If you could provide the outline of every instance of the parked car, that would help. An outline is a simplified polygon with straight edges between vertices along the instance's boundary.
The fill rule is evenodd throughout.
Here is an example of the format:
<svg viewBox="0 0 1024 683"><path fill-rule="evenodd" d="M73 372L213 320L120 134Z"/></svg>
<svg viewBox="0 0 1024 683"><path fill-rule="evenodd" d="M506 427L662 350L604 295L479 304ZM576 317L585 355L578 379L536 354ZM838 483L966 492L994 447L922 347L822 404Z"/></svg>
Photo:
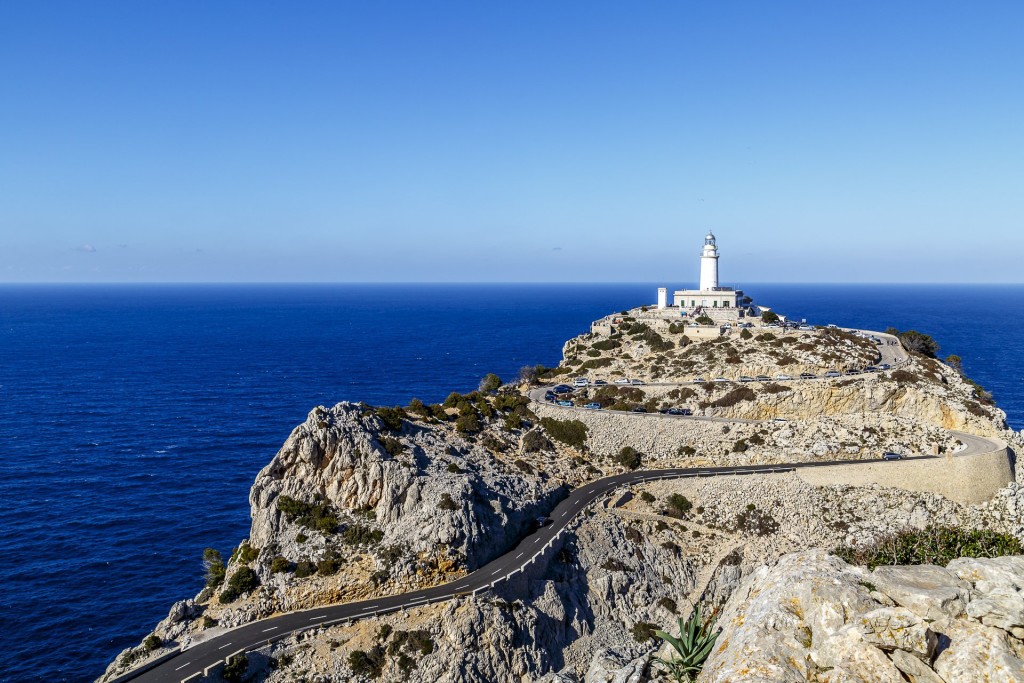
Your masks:
<svg viewBox="0 0 1024 683"><path fill-rule="evenodd" d="M626 385L630 383L629 379L625 378L619 378L613 381L614 384L622 385Z"/></svg>
<svg viewBox="0 0 1024 683"><path fill-rule="evenodd" d="M724 377L715 377L713 381L717 383L728 383L730 380Z"/></svg>
<svg viewBox="0 0 1024 683"><path fill-rule="evenodd" d="M766 375L758 375L755 379L759 382L767 382L772 381L770 377Z"/></svg>
<svg viewBox="0 0 1024 683"><path fill-rule="evenodd" d="M707 381L702 377L698 377L693 380L694 383L704 383Z"/></svg>
<svg viewBox="0 0 1024 683"><path fill-rule="evenodd" d="M836 324L829 324L825 326L829 329L838 329Z"/></svg>
<svg viewBox="0 0 1024 683"><path fill-rule="evenodd" d="M597 386L602 386L607 385L607 381L602 379L597 379L599 380L595 380L594 385Z"/></svg>
<svg viewBox="0 0 1024 683"><path fill-rule="evenodd" d="M642 380L636 379L632 379L630 382L631 385L636 386L640 386L645 384Z"/></svg>
<svg viewBox="0 0 1024 683"><path fill-rule="evenodd" d="M556 394L563 394L572 393L573 389L571 386L562 384L563 385L558 385L553 388L553 392Z"/></svg>
<svg viewBox="0 0 1024 683"><path fill-rule="evenodd" d="M777 417L772 419L772 421L776 423L787 423L788 421L787 419Z"/></svg>
<svg viewBox="0 0 1024 683"><path fill-rule="evenodd" d="M800 325L798 329L801 331L811 331L812 327L808 325Z"/></svg>
<svg viewBox="0 0 1024 683"><path fill-rule="evenodd" d="M867 373L870 372L875 372L879 369L875 366L868 366L863 369L863 372Z"/></svg>
<svg viewBox="0 0 1024 683"><path fill-rule="evenodd" d="M643 406L637 406L633 408L631 412L636 413L648 413L647 409Z"/></svg>
<svg viewBox="0 0 1024 683"><path fill-rule="evenodd" d="M692 415L692 411L687 409L675 408L669 408L669 409L661 411L667 414L677 416Z"/></svg>
<svg viewBox="0 0 1024 683"><path fill-rule="evenodd" d="M746 383L755 381L753 377L747 376L741 376L739 379L740 382Z"/></svg>
<svg viewBox="0 0 1024 683"><path fill-rule="evenodd" d="M794 378L793 377L787 374L778 374L775 379L781 381L786 381L791 380Z"/></svg>
<svg viewBox="0 0 1024 683"><path fill-rule="evenodd" d="M887 363L883 363L878 366L879 370L886 371L890 369L891 369L891 365Z"/></svg>
<svg viewBox="0 0 1024 683"><path fill-rule="evenodd" d="M578 387L585 387L589 385L589 380L586 378L576 378L573 382L573 386Z"/></svg>
<svg viewBox="0 0 1024 683"><path fill-rule="evenodd" d="M574 405L572 401L566 400L559 400L555 403L560 406L565 407L573 407Z"/></svg>
<svg viewBox="0 0 1024 683"><path fill-rule="evenodd" d="M542 516L536 518L533 523L534 528L537 529L542 528L553 523L553 521L550 517Z"/></svg>
<svg viewBox="0 0 1024 683"><path fill-rule="evenodd" d="M861 374L861 370L857 368L850 368L845 374L848 376L856 375Z"/></svg>
<svg viewBox="0 0 1024 683"><path fill-rule="evenodd" d="M839 372L830 370L830 371L825 372L824 377L829 378L834 378L839 377L841 376Z"/></svg>
<svg viewBox="0 0 1024 683"><path fill-rule="evenodd" d="M897 460L901 460L905 457L901 454L893 452L884 452L881 459L888 461Z"/></svg>
<svg viewBox="0 0 1024 683"><path fill-rule="evenodd" d="M805 380L812 379L816 379L816 375L812 373L806 372L800 374L799 378Z"/></svg>
<svg viewBox="0 0 1024 683"><path fill-rule="evenodd" d="M592 402L585 404L584 408L593 410L600 409L601 406L600 403L595 402Z"/></svg>

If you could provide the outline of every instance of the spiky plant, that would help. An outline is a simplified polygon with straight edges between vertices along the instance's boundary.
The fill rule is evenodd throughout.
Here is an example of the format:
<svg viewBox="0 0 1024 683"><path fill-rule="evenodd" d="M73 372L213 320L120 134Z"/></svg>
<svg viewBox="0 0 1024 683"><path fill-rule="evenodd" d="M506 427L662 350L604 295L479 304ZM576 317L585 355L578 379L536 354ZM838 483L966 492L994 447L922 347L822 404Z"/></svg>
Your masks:
<svg viewBox="0 0 1024 683"><path fill-rule="evenodd" d="M656 663L660 664L677 683L689 683L699 674L714 645L720 630L713 630L714 614L706 619L702 618L700 605L697 605L687 621L680 617L678 621L680 636L676 637L664 631L656 630L655 635L672 646L675 651L675 655L667 659L659 657L655 658Z"/></svg>

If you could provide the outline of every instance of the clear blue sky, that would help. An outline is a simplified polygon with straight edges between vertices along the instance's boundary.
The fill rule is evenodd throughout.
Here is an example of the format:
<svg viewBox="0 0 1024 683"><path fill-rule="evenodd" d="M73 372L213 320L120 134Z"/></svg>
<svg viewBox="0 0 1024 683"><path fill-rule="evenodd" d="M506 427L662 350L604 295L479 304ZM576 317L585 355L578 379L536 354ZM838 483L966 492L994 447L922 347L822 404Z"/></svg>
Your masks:
<svg viewBox="0 0 1024 683"><path fill-rule="evenodd" d="M0 3L0 281L663 281L670 286L694 283L704 230L718 233L724 283L779 281L1024 281L1024 2L463 2L39 2Z"/></svg>

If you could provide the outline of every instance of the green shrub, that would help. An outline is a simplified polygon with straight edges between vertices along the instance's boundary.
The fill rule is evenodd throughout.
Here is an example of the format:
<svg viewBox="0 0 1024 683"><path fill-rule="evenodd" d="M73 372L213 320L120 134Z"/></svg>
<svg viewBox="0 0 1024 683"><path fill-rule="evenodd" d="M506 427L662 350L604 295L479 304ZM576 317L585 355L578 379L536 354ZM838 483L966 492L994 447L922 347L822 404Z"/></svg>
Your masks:
<svg viewBox="0 0 1024 683"><path fill-rule="evenodd" d="M850 564L866 566L871 569L881 565L908 565L931 564L942 566L959 557L984 558L1024 554L1024 547L1018 539L1009 534L987 530L978 530L956 527L930 525L923 530L905 530L879 539L871 543L854 547L846 547L833 550L834 554Z"/></svg>
<svg viewBox="0 0 1024 683"><path fill-rule="evenodd" d="M241 561L242 563L247 564L258 558L259 553L259 549L253 547L246 542L240 545L237 551L237 559Z"/></svg>
<svg viewBox="0 0 1024 683"><path fill-rule="evenodd" d="M481 425L476 415L471 413L460 416L456 421L455 425L458 432L464 434L471 434L479 432L481 429Z"/></svg>
<svg viewBox="0 0 1024 683"><path fill-rule="evenodd" d="M544 452L551 452L554 448L552 442L539 430L534 429L527 432L523 435L521 444L525 453Z"/></svg>
<svg viewBox="0 0 1024 683"><path fill-rule="evenodd" d="M408 406L408 411L426 418L430 418L432 414L431 408L423 403L420 399L413 397Z"/></svg>
<svg viewBox="0 0 1024 683"><path fill-rule="evenodd" d="M417 652L422 655L429 655L434 651L435 644L429 632L424 630L417 630L413 631L398 631L394 632L391 642L388 647L388 653L394 655L403 649L412 652Z"/></svg>
<svg viewBox="0 0 1024 683"><path fill-rule="evenodd" d="M738 513L735 519L735 525L738 531L755 534L762 537L775 534L780 528L778 522L768 513L762 511L752 504L748 504L743 512Z"/></svg>
<svg viewBox="0 0 1024 683"><path fill-rule="evenodd" d="M285 515L287 520L309 529L313 529L326 533L335 533L339 524L337 516L332 506L327 501L320 499L313 503L307 503L281 494L277 499L276 506Z"/></svg>
<svg viewBox="0 0 1024 683"><path fill-rule="evenodd" d="M684 517L692 508L692 502L681 494L675 493L668 496L666 500L667 504L666 514L675 517Z"/></svg>
<svg viewBox="0 0 1024 683"><path fill-rule="evenodd" d="M384 423L387 428L393 431L401 431L403 419L407 417L403 408L397 407L380 407L376 409L375 413Z"/></svg>
<svg viewBox="0 0 1024 683"><path fill-rule="evenodd" d="M929 335L912 330L909 330L904 332L900 332L898 336L902 344L908 351L915 352L930 358L935 358L940 348L939 344Z"/></svg>
<svg viewBox="0 0 1024 683"><path fill-rule="evenodd" d="M218 621L208 615L204 615L202 619L202 627L205 629L211 628L217 625Z"/></svg>
<svg viewBox="0 0 1024 683"><path fill-rule="evenodd" d="M464 471L455 463L449 463L447 467L447 472L455 474L460 474Z"/></svg>
<svg viewBox="0 0 1024 683"><path fill-rule="evenodd" d="M658 625L646 622L637 622L631 629L631 633L635 641L639 643L644 643L655 638L655 631L658 630Z"/></svg>
<svg viewBox="0 0 1024 683"><path fill-rule="evenodd" d="M762 312L761 318L762 322L768 324L778 322L780 321L779 315L770 310L766 310Z"/></svg>
<svg viewBox="0 0 1024 683"><path fill-rule="evenodd" d="M642 491L639 496L641 500L647 503L653 503L656 499L654 495L647 491Z"/></svg>
<svg viewBox="0 0 1024 683"><path fill-rule="evenodd" d="M734 389L718 399L710 403L710 407L722 408L723 407L730 407L744 401L751 401L756 399L756 393L750 388L745 386Z"/></svg>
<svg viewBox="0 0 1024 683"><path fill-rule="evenodd" d="M628 469L635 469L641 464L642 454L634 448L630 446L625 446L613 458L614 462Z"/></svg>
<svg viewBox="0 0 1024 683"><path fill-rule="evenodd" d="M341 561L336 557L326 557L317 564L317 571L320 575L329 576L337 573L341 567Z"/></svg>
<svg viewBox="0 0 1024 683"><path fill-rule="evenodd" d="M243 654L231 658L224 666L221 672L221 678L227 683L240 683L244 678L248 668L248 658Z"/></svg>
<svg viewBox="0 0 1024 683"><path fill-rule="evenodd" d="M748 340L752 338L753 336L749 329L743 328L739 335L741 339Z"/></svg>
<svg viewBox="0 0 1024 683"><path fill-rule="evenodd" d="M541 424L545 431L553 438L571 446L582 448L585 443L587 435L587 428L585 424L578 420L560 420L546 417L541 419Z"/></svg>
<svg viewBox="0 0 1024 683"><path fill-rule="evenodd" d="M243 566L233 573L227 583L227 587L220 593L219 602L223 604L229 603L250 592L259 586L259 579L255 572L247 566Z"/></svg>
<svg viewBox="0 0 1024 683"><path fill-rule="evenodd" d="M449 493L446 492L442 494L441 499L438 505L439 510L454 511L459 509L459 505L455 502Z"/></svg>
<svg viewBox="0 0 1024 683"><path fill-rule="evenodd" d="M296 535L295 540L296 542L301 544L304 543L308 540L308 537L304 534L300 532Z"/></svg>
<svg viewBox="0 0 1024 683"><path fill-rule="evenodd" d="M737 453L742 453L748 450L749 447L747 441L744 439L738 439L734 444L732 448L732 452Z"/></svg>
<svg viewBox="0 0 1024 683"><path fill-rule="evenodd" d="M143 642L144 649L148 652L154 651L162 646L163 642L161 638L154 634L150 634Z"/></svg>
<svg viewBox="0 0 1024 683"><path fill-rule="evenodd" d="M292 570L293 566L292 562L282 556L277 556L272 560L271 567L271 573L284 573Z"/></svg>
<svg viewBox="0 0 1024 683"><path fill-rule="evenodd" d="M352 545L373 545L381 541L383 537L383 532L364 525L354 524L346 528L342 533L342 540L346 543Z"/></svg>
<svg viewBox="0 0 1024 683"><path fill-rule="evenodd" d="M493 373L487 373L481 381L479 385L479 392L488 393L495 391L501 387L502 381L500 377Z"/></svg>
<svg viewBox="0 0 1024 683"><path fill-rule="evenodd" d="M297 578L304 578L316 574L317 568L312 562L307 559L300 559L296 564L294 573Z"/></svg>
<svg viewBox="0 0 1024 683"><path fill-rule="evenodd" d="M688 457L692 456L696 454L696 450L694 447L687 445L682 445L677 449L677 453L679 456Z"/></svg>
<svg viewBox="0 0 1024 683"><path fill-rule="evenodd" d="M205 548L203 555L203 563L205 572L206 586L214 589L223 583L226 572L226 567L222 559L220 552L212 548Z"/></svg>
<svg viewBox="0 0 1024 683"><path fill-rule="evenodd" d="M673 613L676 613L678 607L676 601L670 598L666 597L662 597L657 602L658 606L662 607Z"/></svg>
<svg viewBox="0 0 1024 683"><path fill-rule="evenodd" d="M606 351L613 350L620 347L621 343L615 339L603 339L605 340L600 340L592 344L592 348L602 351Z"/></svg>
<svg viewBox="0 0 1024 683"><path fill-rule="evenodd" d="M348 664L353 673L358 676L365 676L375 679L381 676L385 662L385 652L384 648L378 645L373 647L369 651L355 650L350 653L348 657Z"/></svg>
<svg viewBox="0 0 1024 683"><path fill-rule="evenodd" d="M614 361L610 358L594 358L583 362L580 366L579 370L588 370L611 366Z"/></svg>
<svg viewBox="0 0 1024 683"><path fill-rule="evenodd" d="M396 438L389 436L385 436L380 441L385 451L392 457L396 457L406 450L406 448L402 442Z"/></svg>
<svg viewBox="0 0 1024 683"><path fill-rule="evenodd" d="M705 314L703 314L696 318L695 323L699 325L714 325L715 321L710 317Z"/></svg>
<svg viewBox="0 0 1024 683"><path fill-rule="evenodd" d="M607 571L627 571L629 567L616 558L610 558L601 565L601 568Z"/></svg>

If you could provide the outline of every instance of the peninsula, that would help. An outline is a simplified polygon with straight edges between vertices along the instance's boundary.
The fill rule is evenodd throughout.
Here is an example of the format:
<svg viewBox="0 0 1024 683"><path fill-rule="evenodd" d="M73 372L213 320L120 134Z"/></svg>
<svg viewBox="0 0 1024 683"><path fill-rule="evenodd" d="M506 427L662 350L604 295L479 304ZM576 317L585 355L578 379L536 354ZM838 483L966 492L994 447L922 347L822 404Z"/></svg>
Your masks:
<svg viewBox="0 0 1024 683"><path fill-rule="evenodd" d="M140 644L121 653L98 681L386 681L598 683L664 680L734 683L761 681L906 682L1024 681L1024 491L1017 485L1016 456L1024 443L985 391L963 374L955 357L942 361L930 336L912 331L854 330L793 320L718 282L718 240L709 232L701 252L701 274L696 289L659 289L652 303L608 314L565 343L558 367L525 367L513 382L487 375L476 392L451 394L443 403L376 407L354 402L314 408L257 476L250 493L251 531L228 558L207 550L205 586L194 599L181 600ZM689 669L667 637L692 623L708 643Z"/></svg>

